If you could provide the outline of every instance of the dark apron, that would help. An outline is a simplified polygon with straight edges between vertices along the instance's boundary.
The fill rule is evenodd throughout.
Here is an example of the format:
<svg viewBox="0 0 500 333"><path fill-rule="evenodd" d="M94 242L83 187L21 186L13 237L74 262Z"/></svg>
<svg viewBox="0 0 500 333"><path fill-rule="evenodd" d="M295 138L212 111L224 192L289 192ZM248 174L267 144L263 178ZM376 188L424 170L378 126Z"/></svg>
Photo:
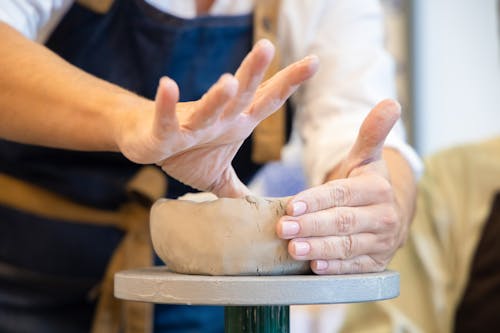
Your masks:
<svg viewBox="0 0 500 333"><path fill-rule="evenodd" d="M252 45L252 16L203 17L192 19L183 19L161 12L143 1L135 0L121 0L114 3L110 11L101 16L75 3L46 43L48 47L72 64L92 74L150 99L154 98L160 77L168 76L176 81L180 88L180 101L198 100L225 71L233 74ZM0 324L0 332L83 332L88 331L95 303L87 297L102 277L109 259L123 235L117 228L72 223L31 215L11 208L0 206L0 273ZM0 144L0 172L37 185L84 205L113 210L127 200L125 185L139 168L119 154L78 152L18 144L2 140ZM223 330L223 311L217 307L189 307L160 305L155 309L155 332L218 332ZM260 166L251 161L251 142L247 140L238 153L233 164L242 180L247 183ZM168 197L175 197L193 190L170 178ZM25 280L8 276L11 268L26 276Z"/></svg>

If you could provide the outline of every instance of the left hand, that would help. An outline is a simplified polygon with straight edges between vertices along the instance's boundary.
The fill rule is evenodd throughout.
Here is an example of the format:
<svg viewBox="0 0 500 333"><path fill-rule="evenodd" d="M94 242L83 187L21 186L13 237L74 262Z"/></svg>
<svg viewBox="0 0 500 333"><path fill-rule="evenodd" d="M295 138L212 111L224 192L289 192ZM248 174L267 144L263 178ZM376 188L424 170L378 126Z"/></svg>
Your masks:
<svg viewBox="0 0 500 333"><path fill-rule="evenodd" d="M400 116L400 105L391 100L385 100L377 105L368 115L362 125L356 141L346 159L342 161L328 177L329 181L322 185L308 189L294 196L287 205L287 215L282 217L277 224L277 234L284 239L292 239L289 243L289 254L297 260L311 260L311 269L318 274L340 274L383 271L395 253L403 243L406 237L410 217L404 216L406 212L402 209L390 179L388 167L382 156L384 140Z"/></svg>

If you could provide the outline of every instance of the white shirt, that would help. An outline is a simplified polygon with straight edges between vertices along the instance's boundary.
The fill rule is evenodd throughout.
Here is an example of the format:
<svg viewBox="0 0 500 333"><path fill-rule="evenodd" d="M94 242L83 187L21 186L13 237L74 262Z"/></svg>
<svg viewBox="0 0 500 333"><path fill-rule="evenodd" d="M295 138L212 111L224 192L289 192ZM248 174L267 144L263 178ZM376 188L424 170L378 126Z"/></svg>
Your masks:
<svg viewBox="0 0 500 333"><path fill-rule="evenodd" d="M296 107L295 126L291 141L284 150L284 162L294 163L299 157L303 158L309 185L318 185L323 181L327 173L345 156L355 140L360 124L370 109L378 102L386 98L396 98L393 61L384 48L383 13L377 0L282 0L279 16L279 44L285 65L310 54L316 54L320 59L320 71L291 98ZM43 44L72 4L74 0L3 0L0 9L0 20L12 26L29 38ZM411 147L406 144L403 124L399 121L386 140L386 145L399 150L411 164L416 175L420 174L422 168L420 160ZM145 0L158 9L180 17L191 18L196 16L195 0ZM250 13L253 7L253 0L215 0L208 15L238 15Z"/></svg>

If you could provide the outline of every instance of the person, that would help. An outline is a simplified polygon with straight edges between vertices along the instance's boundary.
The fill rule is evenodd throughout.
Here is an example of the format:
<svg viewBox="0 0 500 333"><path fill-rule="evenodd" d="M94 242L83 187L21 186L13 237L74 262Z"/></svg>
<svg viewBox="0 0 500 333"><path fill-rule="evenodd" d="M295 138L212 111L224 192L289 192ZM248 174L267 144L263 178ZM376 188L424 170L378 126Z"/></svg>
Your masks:
<svg viewBox="0 0 500 333"><path fill-rule="evenodd" d="M130 197L128 184L135 179L139 167L129 162L159 164L169 176L168 196L176 197L190 189L185 184L223 196L240 196L249 192L245 185L262 165L251 161L252 140L242 141L258 123L285 101L318 67L314 55L291 65L258 87L274 50L267 42L259 42L237 69L252 43L252 1L77 1L48 1L7 1L0 10L2 42L0 49L0 87L1 119L0 132L8 141L0 142L1 171L10 186L25 189L23 199L39 192L44 199L56 196L58 207L98 208L100 221L108 219L107 212L120 210ZM277 235L289 240L289 252L295 259L311 261L311 269L319 275L382 271L406 238L413 210L418 159L405 142L398 104L388 99L380 103L366 116L356 140L357 130L370 108L385 97L394 97L392 64L382 45L381 11L377 1L366 0L361 4L344 0L307 2L284 0L279 9L279 48L285 65L314 52L320 60L322 69L291 99L295 112L292 137L300 136L310 188L295 195L287 205L287 215L277 222ZM108 262L118 258L111 255L124 235L115 226L89 225L86 221L69 214L53 218L60 208L38 215L26 208L24 200L13 202L6 194L2 206L2 284L10 298L1 305L0 316L6 332L34 322L50 331L87 330L95 304L86 300L95 293ZM156 329L180 330L204 320L200 312L191 316L172 308L156 312ZM55 277L67 288L58 293L49 281ZM204 329L217 328L217 322L207 315ZM27 307L30 292L38 299ZM104 151L122 152L128 159ZM36 242L27 232L36 230ZM32 322L19 320L29 314ZM60 149L40 148L40 144ZM236 74L219 77L225 72Z"/></svg>

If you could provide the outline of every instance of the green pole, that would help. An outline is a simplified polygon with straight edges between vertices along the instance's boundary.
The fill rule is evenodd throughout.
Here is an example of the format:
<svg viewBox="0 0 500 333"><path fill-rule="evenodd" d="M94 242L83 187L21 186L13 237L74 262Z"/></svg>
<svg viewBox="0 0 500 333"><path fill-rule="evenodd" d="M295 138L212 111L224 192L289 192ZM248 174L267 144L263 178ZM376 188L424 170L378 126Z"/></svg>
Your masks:
<svg viewBox="0 0 500 333"><path fill-rule="evenodd" d="M284 306L280 305L281 306L225 306L225 333L231 333L289 333L289 305Z"/></svg>

